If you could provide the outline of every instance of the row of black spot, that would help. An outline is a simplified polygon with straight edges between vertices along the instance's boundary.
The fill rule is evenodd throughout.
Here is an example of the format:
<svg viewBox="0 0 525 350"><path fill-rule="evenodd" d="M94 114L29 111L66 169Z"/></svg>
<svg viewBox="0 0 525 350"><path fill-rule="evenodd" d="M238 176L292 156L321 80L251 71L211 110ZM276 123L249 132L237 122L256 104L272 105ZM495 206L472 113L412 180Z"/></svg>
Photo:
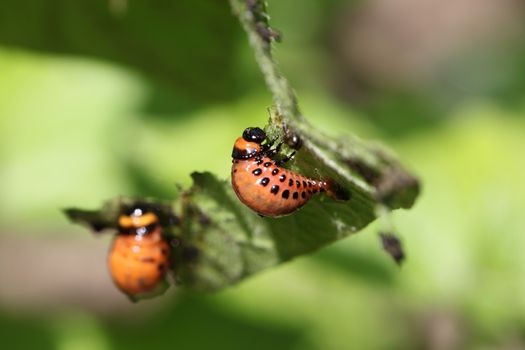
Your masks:
<svg viewBox="0 0 525 350"><path fill-rule="evenodd" d="M262 169L258 168L252 171L252 173L253 175L257 176L261 174L262 173ZM276 176L279 172L279 170L280 169L276 168L272 170L272 175ZM283 182L286 177L283 173L280 178L282 178L281 182Z"/></svg>
<svg viewBox="0 0 525 350"><path fill-rule="evenodd" d="M273 185L270 190L271 193L277 195L280 189L278 185ZM259 183L263 186L267 186L269 182L269 178L265 177L265 178L261 179ZM287 189L282 192L282 198L287 199L288 199L290 195L290 191ZM298 199L299 197L299 191L298 193L297 191L293 193L292 198L294 199ZM313 194L317 193L317 189L312 190L308 189L308 194ZM302 191L300 195L302 199L306 198L306 191Z"/></svg>
<svg viewBox="0 0 525 350"><path fill-rule="evenodd" d="M297 188L301 188L301 183L304 188L311 187L315 185L310 181L306 182L304 179L303 181L295 180ZM271 180L268 177L265 177L258 182L263 186L267 186ZM253 176L258 176L262 174L262 169L258 168L252 171ZM277 194L279 190L279 186L273 185L270 192L274 194ZM279 178L280 183L286 181L286 175L282 174ZM284 199L289 197L289 191L285 190L282 195ZM289 187L293 187L294 183L294 179L289 179L288 184ZM314 188L313 191L309 189L308 192L310 194L316 194L318 189ZM280 169L276 168L272 170L272 175L276 175ZM298 192L296 192L291 196L295 199L299 198ZM304 198L306 197L306 193L304 191L301 193L301 197ZM270 161L264 164L266 166L271 165ZM322 187L320 190L323 191Z"/></svg>
<svg viewBox="0 0 525 350"><path fill-rule="evenodd" d="M282 194L282 198L287 199L289 198L289 194L290 194L289 190L284 190ZM299 198L299 194L298 192L294 192L292 196L293 198L297 200ZM304 190L302 193L301 191L301 196L303 199L306 198L306 193Z"/></svg>
<svg viewBox="0 0 525 350"><path fill-rule="evenodd" d="M260 155L255 158L255 160L257 165L261 165L263 163L263 159ZM271 166L273 163L269 161L264 163L264 166L267 167Z"/></svg>
<svg viewBox="0 0 525 350"><path fill-rule="evenodd" d="M262 174L262 169L258 168L252 171L252 175L258 176ZM310 187L310 189L313 185L313 183L309 181L307 182L303 180L302 184L304 188ZM279 177L279 182L283 182L286 180L286 176L287 175L283 174ZM272 175L276 176L279 172L279 170L280 169L276 168L272 170ZM294 179L289 179L288 186L292 187L294 183ZM301 188L301 181L297 180L296 181L297 188ZM271 164L272 163L268 162L263 165Z"/></svg>
<svg viewBox="0 0 525 350"><path fill-rule="evenodd" d="M288 199L290 195L290 191L287 189L283 191L281 195L283 199ZM272 193L276 195L277 193L278 195L279 189L280 189L278 185L273 185L270 191ZM292 198L297 200L299 198L299 194L298 192L294 192L292 196ZM306 193L304 190L302 193L301 191L301 196L303 199L306 198ZM310 193L312 192L310 191L309 191Z"/></svg>

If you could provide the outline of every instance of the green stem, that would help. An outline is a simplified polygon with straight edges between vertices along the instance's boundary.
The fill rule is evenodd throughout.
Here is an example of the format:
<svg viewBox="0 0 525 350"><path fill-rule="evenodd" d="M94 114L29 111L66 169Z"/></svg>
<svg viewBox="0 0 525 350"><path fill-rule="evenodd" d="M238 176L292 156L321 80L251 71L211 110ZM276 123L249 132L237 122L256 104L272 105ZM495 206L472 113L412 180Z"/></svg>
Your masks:
<svg viewBox="0 0 525 350"><path fill-rule="evenodd" d="M271 92L276 106L280 115L286 119L299 120L303 120L298 106L297 99L289 82L281 73L277 63L272 56L271 48L273 39L266 40L256 28L264 26L269 29L267 21L263 20L268 17L264 12L265 6L263 2L258 0L247 1L243 0L229 0L234 13L238 18L243 28L247 34L251 46L254 52L256 60L261 70L268 88ZM256 10L250 10L247 5L248 1L258 6Z"/></svg>

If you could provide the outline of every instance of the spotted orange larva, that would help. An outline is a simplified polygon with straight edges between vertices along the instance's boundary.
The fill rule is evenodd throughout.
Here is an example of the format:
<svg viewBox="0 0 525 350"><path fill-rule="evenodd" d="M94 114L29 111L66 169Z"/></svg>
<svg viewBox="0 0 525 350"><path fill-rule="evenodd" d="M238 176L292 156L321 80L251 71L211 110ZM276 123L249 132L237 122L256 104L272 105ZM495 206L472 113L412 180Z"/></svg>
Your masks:
<svg viewBox="0 0 525 350"><path fill-rule="evenodd" d="M306 204L311 197L317 193L324 192L333 197L337 197L334 192L330 183L326 181L312 179L281 167L280 165L291 158L291 156L281 160L272 159L277 149L271 149L269 144L261 145L266 139L266 133L261 128L247 128L241 137L236 140L232 154L233 161L232 170L232 186L239 199L246 205L260 215L274 217L282 216L293 212Z"/></svg>
<svg viewBox="0 0 525 350"><path fill-rule="evenodd" d="M145 204L136 204L122 212L118 219L118 232L111 247L108 259L109 267L113 280L119 289L133 300L140 296L157 291L165 283L165 279L170 263L170 246L164 237L157 213L149 206Z"/></svg>

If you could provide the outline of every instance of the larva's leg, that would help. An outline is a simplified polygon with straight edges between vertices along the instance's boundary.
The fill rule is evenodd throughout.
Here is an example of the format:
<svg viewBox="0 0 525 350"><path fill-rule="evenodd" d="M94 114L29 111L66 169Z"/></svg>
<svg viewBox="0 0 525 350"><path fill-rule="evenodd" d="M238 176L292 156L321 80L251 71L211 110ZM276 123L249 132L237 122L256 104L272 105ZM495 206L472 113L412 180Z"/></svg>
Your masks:
<svg viewBox="0 0 525 350"><path fill-rule="evenodd" d="M273 149L266 149L265 154L267 157L272 158L279 152L283 143L281 142ZM271 147L270 145L269 147Z"/></svg>
<svg viewBox="0 0 525 350"><path fill-rule="evenodd" d="M296 152L294 151L289 155L282 159L275 161L275 163L277 166L281 166L292 159L293 159L294 155L295 157Z"/></svg>

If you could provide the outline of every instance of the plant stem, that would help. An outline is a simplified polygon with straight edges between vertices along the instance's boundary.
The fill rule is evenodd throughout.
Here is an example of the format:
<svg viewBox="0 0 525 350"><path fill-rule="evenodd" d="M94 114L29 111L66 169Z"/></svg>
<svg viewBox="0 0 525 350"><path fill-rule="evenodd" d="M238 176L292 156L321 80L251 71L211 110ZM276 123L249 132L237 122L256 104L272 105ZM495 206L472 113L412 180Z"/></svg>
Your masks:
<svg viewBox="0 0 525 350"><path fill-rule="evenodd" d="M263 1L255 0L229 0L234 13L238 18L243 28L247 34L251 46L254 52L256 60L263 75L268 88L271 92L276 106L280 115L286 119L299 120L303 119L300 112L295 94L287 79L283 76L271 52L273 38L264 36L261 32L261 27L271 31L267 21L268 16L264 13L265 5Z"/></svg>

